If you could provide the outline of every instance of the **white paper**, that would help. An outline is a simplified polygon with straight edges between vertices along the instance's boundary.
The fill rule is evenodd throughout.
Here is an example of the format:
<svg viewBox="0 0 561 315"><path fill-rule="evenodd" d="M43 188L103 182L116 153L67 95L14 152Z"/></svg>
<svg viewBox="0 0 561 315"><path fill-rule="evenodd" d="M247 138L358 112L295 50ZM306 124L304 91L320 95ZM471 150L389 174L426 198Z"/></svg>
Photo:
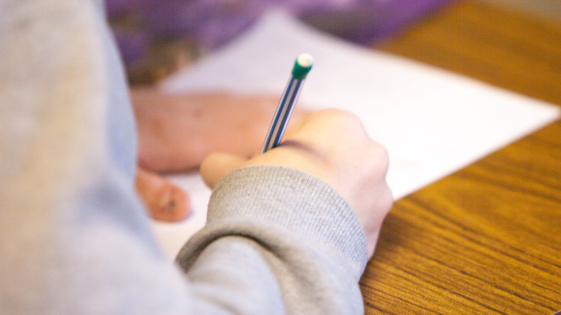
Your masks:
<svg viewBox="0 0 561 315"><path fill-rule="evenodd" d="M226 90L239 93L272 93L280 95L287 81L295 58L304 51L314 56L314 67L307 79L298 104L311 109L337 108L352 112L361 118L370 137L384 145L389 152L390 164L387 180L396 200L401 198L459 169L521 137L557 119L560 111L557 107L441 70L380 52L358 47L314 30L280 12L273 12L264 16L255 27L222 49L212 52L184 71L174 75L161 84L164 90L174 92ZM194 215L184 222L175 224L153 223L156 236L167 254L172 258L188 238L203 226L210 192L195 174L173 178L189 192L193 202Z"/></svg>

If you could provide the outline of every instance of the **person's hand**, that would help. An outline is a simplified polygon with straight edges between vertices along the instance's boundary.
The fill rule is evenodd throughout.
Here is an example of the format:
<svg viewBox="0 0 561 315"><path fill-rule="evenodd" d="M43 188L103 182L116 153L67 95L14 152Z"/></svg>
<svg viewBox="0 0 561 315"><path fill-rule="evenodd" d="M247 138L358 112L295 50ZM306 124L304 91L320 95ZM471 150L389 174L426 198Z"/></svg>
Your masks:
<svg viewBox="0 0 561 315"><path fill-rule="evenodd" d="M349 204L356 214L366 233L369 258L373 254L383 220L393 204L393 198L385 179L388 166L388 156L386 150L368 137L359 119L352 114L335 110L325 110L308 115L296 126L292 129L280 146L251 159L224 153L215 153L208 156L201 165L201 175L206 183L212 188L225 175L236 168L259 165L276 165L294 168L312 175L324 181L336 190Z"/></svg>
<svg viewBox="0 0 561 315"><path fill-rule="evenodd" d="M160 172L182 171L197 168L205 157L212 152L221 151L246 157L250 157L259 151L279 100L278 96L241 95L224 93L176 94L167 94L155 89L145 88L130 91L137 124L138 134L139 164L142 168ZM291 121L296 122L304 115L305 111L296 108Z"/></svg>
<svg viewBox="0 0 561 315"><path fill-rule="evenodd" d="M279 97L271 96L249 96L221 93L187 94L168 94L153 88L141 88L131 90L131 98L137 124L139 148L139 168L136 178L136 187L151 216L156 219L166 221L178 221L186 218L191 210L188 195L157 172L173 172L197 169L205 156L214 151L226 152L246 157L258 153L277 105ZM297 108L294 113L292 121L296 122L306 112Z"/></svg>

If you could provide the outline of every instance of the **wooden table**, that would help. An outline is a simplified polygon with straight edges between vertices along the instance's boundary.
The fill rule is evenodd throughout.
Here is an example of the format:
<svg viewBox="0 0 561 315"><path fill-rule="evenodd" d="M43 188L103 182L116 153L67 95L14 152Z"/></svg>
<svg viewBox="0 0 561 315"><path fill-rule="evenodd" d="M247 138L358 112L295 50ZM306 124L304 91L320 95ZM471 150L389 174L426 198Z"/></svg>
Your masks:
<svg viewBox="0 0 561 315"><path fill-rule="evenodd" d="M453 314L551 314L561 310L561 122L558 121L435 183L396 202L384 223L378 247L361 280L361 286L365 301L366 314L419 314L430 313ZM471 1L461 1L421 20L391 39L375 45L377 49L403 56L469 76L494 85L559 105L561 101L561 25Z"/></svg>

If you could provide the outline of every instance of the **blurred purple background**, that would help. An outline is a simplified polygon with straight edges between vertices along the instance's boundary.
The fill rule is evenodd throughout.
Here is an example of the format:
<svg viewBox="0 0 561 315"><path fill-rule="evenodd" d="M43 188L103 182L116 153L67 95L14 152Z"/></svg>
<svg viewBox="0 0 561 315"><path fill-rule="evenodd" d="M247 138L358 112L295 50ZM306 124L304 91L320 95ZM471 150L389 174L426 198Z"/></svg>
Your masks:
<svg viewBox="0 0 561 315"><path fill-rule="evenodd" d="M196 44L200 50L205 51L218 47L250 26L265 10L275 7L281 7L310 24L319 28L360 44L369 44L391 34L419 16L426 14L452 0L244 0L106 0L107 11L125 62L127 66L143 58L149 46L155 39L162 38L174 39L187 38Z"/></svg>

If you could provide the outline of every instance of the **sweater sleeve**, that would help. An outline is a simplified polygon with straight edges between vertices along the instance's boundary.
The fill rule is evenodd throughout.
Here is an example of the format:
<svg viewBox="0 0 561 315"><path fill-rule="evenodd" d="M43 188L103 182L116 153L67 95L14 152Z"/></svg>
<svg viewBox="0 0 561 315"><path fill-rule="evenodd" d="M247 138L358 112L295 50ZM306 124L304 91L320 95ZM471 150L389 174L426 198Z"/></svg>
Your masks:
<svg viewBox="0 0 561 315"><path fill-rule="evenodd" d="M237 169L222 179L214 190L210 200L207 224L203 230L197 234L183 247L176 260L186 272L194 293L199 297L194 306L201 309L226 310L241 314L363 314L363 304L358 282L366 263L366 242L360 223L344 199L325 183L307 174L289 168L268 166Z"/></svg>
<svg viewBox="0 0 561 315"><path fill-rule="evenodd" d="M102 1L82 0L0 0L0 142L0 314L189 314L188 287L180 270L163 257L151 233L147 216L133 188L136 157L134 122L122 66L103 15Z"/></svg>
<svg viewBox="0 0 561 315"><path fill-rule="evenodd" d="M362 301L357 282L366 262L366 247L360 224L346 203L328 186L317 179L297 171L278 167L241 168L223 179L213 193L207 226L182 249L176 264L170 263L158 248L150 229L147 215L133 187L136 158L134 123L121 63L103 16L101 1L75 0L0 0L0 170L0 314L339 314L362 313Z"/></svg>

